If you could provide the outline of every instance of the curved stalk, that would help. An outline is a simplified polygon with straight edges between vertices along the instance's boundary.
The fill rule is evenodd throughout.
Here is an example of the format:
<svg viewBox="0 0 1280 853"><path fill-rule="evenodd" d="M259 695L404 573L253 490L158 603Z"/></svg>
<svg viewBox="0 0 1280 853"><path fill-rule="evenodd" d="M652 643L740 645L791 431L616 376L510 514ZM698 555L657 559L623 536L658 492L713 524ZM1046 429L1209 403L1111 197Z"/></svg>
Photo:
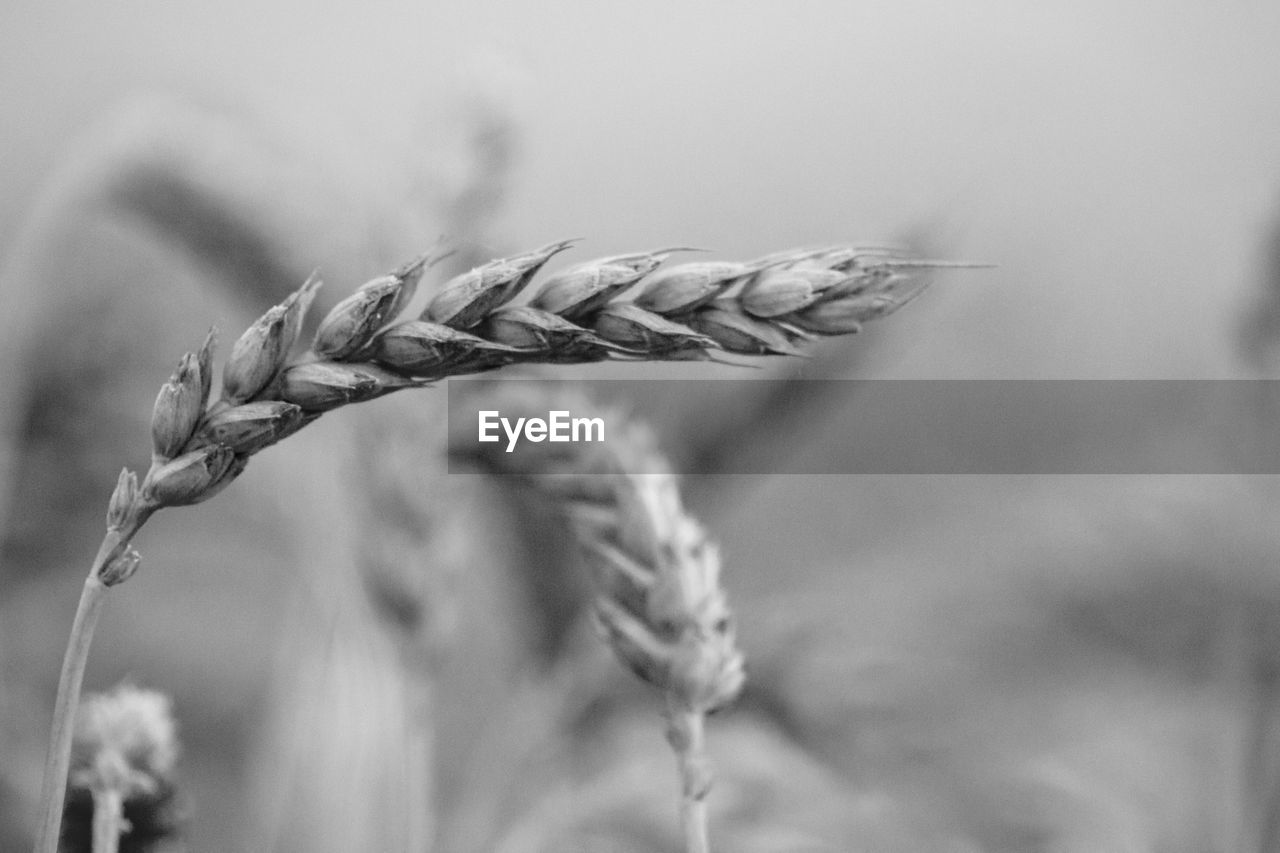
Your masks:
<svg viewBox="0 0 1280 853"><path fill-rule="evenodd" d="M35 849L37 853L56 853L60 834L75 718L90 647L107 588L93 573L85 581L63 662L55 705L50 743L46 761L41 800L43 810Z"/></svg>
<svg viewBox="0 0 1280 853"><path fill-rule="evenodd" d="M54 710L51 735L46 760L41 799L42 811L35 849L36 853L57 853L60 835L75 723L83 680L93 637L108 587L101 579L103 570L128 550L133 537L150 514L149 510L132 514L121 529L108 529L83 587L62 664Z"/></svg>

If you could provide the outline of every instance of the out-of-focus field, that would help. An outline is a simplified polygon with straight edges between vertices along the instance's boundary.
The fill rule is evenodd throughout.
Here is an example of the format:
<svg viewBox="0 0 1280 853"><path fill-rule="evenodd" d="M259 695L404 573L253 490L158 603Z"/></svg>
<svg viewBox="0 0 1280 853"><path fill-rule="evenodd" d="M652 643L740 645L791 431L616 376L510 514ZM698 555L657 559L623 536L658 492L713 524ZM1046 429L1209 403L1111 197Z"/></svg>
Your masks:
<svg viewBox="0 0 1280 853"><path fill-rule="evenodd" d="M220 117L192 160L209 189L286 246L288 269L321 268L334 297L419 251L445 227L427 204L458 118L457 92L486 79L513 98L521 128L513 181L493 234L493 253L583 235L574 259L669 245L705 246L729 258L811 243L921 239L941 256L997 263L995 270L945 276L918 302L815 363L776 365L770 375L900 378L1240 378L1255 375L1239 356L1239 323L1258 291L1280 194L1280 6L1270 2L835 3L367 3L319 9L292 3L97 4L16 0L0 16L0 253L18 245L45 187L127 103L160 127L165 110ZM1280 586L1274 483L1262 477L830 477L734 478L691 484L692 504L721 540L757 695L725 721L721 765L775 781L765 801L725 783L719 820L749 824L754 810L850 849L854 837L874 850L1257 850L1280 789L1274 729ZM99 689L124 676L174 693L187 753L180 773L193 803L192 850L248 849L262 820L307 821L326 809L308 797L337 780L376 776L379 750L396 749L371 717L330 715L296 767L264 766L285 671L326 702L345 684L380 695L374 664L386 651L363 633L358 584L343 575L354 537L344 462L362 415L340 412L262 456L233 490L203 507L160 515L140 539L144 569L109 601L87 681ZM118 467L145 464L150 400L177 358L217 322L226 347L272 296L235 291L151 225L90 206L70 211L2 295L0 406L19 424L34 393L43 404L11 466L0 596L0 843L18 844L30 823L54 680L79 586ZM470 850L490 806L502 815L503 750L539 748L538 687L513 688L530 657L527 606L507 578L527 547L498 487L450 476L485 547L469 561L461 661L448 672L441 743L450 850ZM611 740L615 770L575 767L626 790L628 766L659 793L656 821L674 820L674 775L644 695L616 688L647 722ZM676 446L732 408L672 392L650 408ZM797 452L819 459L846 441L838 400L794 428ZM280 849L363 849L331 832L322 843L294 825ZM307 669L344 635L359 638L327 679ZM265 799L274 772L297 787ZM686 375L743 375L682 365Z"/></svg>

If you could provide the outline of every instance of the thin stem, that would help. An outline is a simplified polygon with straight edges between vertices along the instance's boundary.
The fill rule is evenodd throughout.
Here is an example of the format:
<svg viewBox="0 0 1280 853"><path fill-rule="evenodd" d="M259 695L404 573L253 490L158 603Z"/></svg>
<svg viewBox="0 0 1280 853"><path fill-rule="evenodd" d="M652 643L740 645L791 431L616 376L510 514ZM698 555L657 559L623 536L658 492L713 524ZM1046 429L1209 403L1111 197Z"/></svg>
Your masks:
<svg viewBox="0 0 1280 853"><path fill-rule="evenodd" d="M69 770L74 722L91 642L107 589L93 573L85 581L63 662L55 705L49 749L46 759L42 796L43 812L35 849L37 853L56 853L60 835L67 778Z"/></svg>
<svg viewBox="0 0 1280 853"><path fill-rule="evenodd" d="M101 570L126 551L134 535L153 511L153 507L146 507L132 515L121 529L109 529L103 540L83 587L67 646L60 675L44 775L41 801L43 809L34 853L57 853L60 835L75 722L85 670L94 633L108 587L100 580Z"/></svg>
<svg viewBox="0 0 1280 853"><path fill-rule="evenodd" d="M711 783L711 773L705 751L704 712L673 708L668 711L668 739L675 750L681 779L681 796L680 817L686 853L709 853L707 812L705 798Z"/></svg>
<svg viewBox="0 0 1280 853"><path fill-rule="evenodd" d="M119 838L126 826L123 816L123 798L120 791L113 788L93 791L92 853L118 853Z"/></svg>

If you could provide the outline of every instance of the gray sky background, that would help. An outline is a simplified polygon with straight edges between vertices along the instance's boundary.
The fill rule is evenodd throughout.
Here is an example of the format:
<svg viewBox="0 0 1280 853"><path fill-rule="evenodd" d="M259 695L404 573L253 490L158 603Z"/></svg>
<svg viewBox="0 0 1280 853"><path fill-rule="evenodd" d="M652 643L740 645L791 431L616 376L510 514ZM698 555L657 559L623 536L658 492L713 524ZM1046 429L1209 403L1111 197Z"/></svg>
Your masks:
<svg viewBox="0 0 1280 853"><path fill-rule="evenodd" d="M596 253L682 243L742 256L815 241L885 240L921 224L937 227L948 253L1000 264L998 273L949 277L926 309L909 312L869 369L877 376L992 377L1215 377L1236 374L1227 336L1260 254L1261 231L1280 197L1279 7L1272 2L1080 2L710 3L497 2L304 4L283 2L87 3L17 1L0 14L0 240L12 239L18 218L63 148L129 92L165 92L242 108L279 145L313 160L320 178L393 188L406 172L467 66L496 56L517 69L525 140L506 222L512 242L521 246L579 234Z"/></svg>

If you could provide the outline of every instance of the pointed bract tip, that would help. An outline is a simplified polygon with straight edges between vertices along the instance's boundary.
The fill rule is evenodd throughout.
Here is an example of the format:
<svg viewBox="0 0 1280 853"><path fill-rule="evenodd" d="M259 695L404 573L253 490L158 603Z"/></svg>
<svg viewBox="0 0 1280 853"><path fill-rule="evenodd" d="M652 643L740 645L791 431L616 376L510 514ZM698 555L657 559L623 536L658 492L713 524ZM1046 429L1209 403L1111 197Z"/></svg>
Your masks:
<svg viewBox="0 0 1280 853"><path fill-rule="evenodd" d="M213 368L212 364L219 333L217 326L211 326L207 333L198 353L198 361L201 372L201 392L200 397L202 407L208 406L212 384Z"/></svg>
<svg viewBox="0 0 1280 853"><path fill-rule="evenodd" d="M127 467L122 469L115 488L109 502L107 514L107 529L118 530L123 528L131 516L135 513L139 494L137 475Z"/></svg>
<svg viewBox="0 0 1280 853"><path fill-rule="evenodd" d="M151 424L154 455L161 459L169 459L177 455L191 438L204 409L204 398L207 386L203 376L207 371L202 369L202 358L194 353L187 353L182 357L176 370L160 390L154 403Z"/></svg>

